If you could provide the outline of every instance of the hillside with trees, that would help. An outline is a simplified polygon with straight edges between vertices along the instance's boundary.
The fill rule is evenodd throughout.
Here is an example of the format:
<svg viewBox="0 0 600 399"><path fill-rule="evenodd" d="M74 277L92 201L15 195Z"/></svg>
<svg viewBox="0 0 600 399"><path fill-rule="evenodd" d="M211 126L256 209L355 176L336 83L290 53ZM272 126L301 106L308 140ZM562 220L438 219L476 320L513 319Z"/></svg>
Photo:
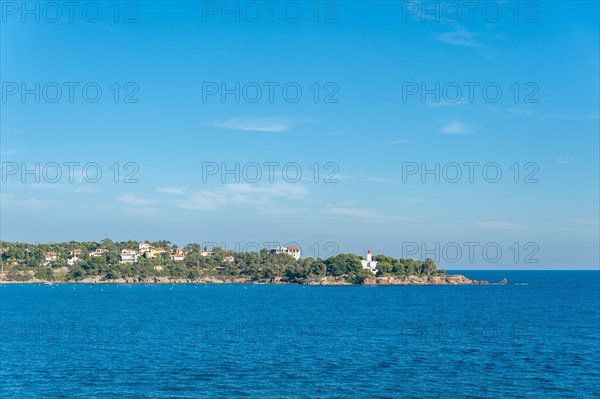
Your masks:
<svg viewBox="0 0 600 399"><path fill-rule="evenodd" d="M126 249L138 250L140 242L134 241L115 242L107 239L98 242L70 242L55 244L33 244L9 242L0 242L2 267L2 281L97 282L163 282L167 281L190 282L210 281L219 282L236 282L293 283L302 284L326 279L354 284L376 281L377 277L391 276L398 279L406 279L412 276L445 276L445 270L437 270L433 260L398 259L382 255L375 256L374 260L378 261L377 276L362 268L361 257L354 254L340 254L324 259L309 257L297 260L287 254L275 254L265 248L257 252L242 252L236 253L219 248L209 251L193 243L181 248L169 241L145 242L152 248L165 249L159 255L152 257L147 253L139 255L135 262L122 263L122 251ZM181 260L174 260L173 254L181 254Z"/></svg>

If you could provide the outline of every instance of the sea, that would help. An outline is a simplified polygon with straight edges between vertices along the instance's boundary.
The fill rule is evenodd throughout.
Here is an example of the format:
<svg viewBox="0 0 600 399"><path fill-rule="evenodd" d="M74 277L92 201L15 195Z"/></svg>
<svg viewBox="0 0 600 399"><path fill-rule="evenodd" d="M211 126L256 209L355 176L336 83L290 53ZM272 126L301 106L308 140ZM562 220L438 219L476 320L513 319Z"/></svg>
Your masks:
<svg viewBox="0 0 600 399"><path fill-rule="evenodd" d="M158 285L74 284L7 284L0 286L0 398L12 398L534 398L600 398L600 271L461 271L469 278L497 281L506 276L508 284L448 286L347 286L162 284Z"/></svg>

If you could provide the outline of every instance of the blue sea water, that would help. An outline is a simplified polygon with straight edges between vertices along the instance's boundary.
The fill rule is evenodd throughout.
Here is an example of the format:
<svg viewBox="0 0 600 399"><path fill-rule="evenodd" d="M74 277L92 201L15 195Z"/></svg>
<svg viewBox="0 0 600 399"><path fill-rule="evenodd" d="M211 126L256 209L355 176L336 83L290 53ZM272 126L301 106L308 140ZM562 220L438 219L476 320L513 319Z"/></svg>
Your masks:
<svg viewBox="0 0 600 399"><path fill-rule="evenodd" d="M471 286L341 287L249 285L107 285L103 284L5 285L0 287L1 333L0 350L0 398L313 398L600 398L600 271L508 271L496 272L468 271L467 277L497 281L507 276L508 285Z"/></svg>

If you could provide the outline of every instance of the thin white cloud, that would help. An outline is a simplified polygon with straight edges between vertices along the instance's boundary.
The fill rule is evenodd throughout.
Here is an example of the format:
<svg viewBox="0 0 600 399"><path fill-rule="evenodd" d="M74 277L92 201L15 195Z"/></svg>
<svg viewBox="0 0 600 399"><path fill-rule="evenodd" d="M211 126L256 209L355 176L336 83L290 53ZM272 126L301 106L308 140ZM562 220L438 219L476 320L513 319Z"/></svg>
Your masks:
<svg viewBox="0 0 600 399"><path fill-rule="evenodd" d="M116 198L116 200L130 205L141 206L145 206L154 204L158 202L157 200L142 197L131 193L127 193L129 194L124 194Z"/></svg>
<svg viewBox="0 0 600 399"><path fill-rule="evenodd" d="M595 217L588 217L586 218L574 218L568 219L571 221L575 223L582 224L599 224L599 219Z"/></svg>
<svg viewBox="0 0 600 399"><path fill-rule="evenodd" d="M224 121L213 123L214 126L231 129L247 131L268 132L274 132L274 133L287 131L294 126L291 120L284 118L275 117L265 118L258 118L236 117Z"/></svg>
<svg viewBox="0 0 600 399"><path fill-rule="evenodd" d="M574 160L574 158L567 156L563 156L558 158L557 158L555 162L558 164L564 165L565 164L569 164L573 162Z"/></svg>
<svg viewBox="0 0 600 399"><path fill-rule="evenodd" d="M467 134L472 133L472 128L468 125L462 122L459 121L455 121L445 126L441 129L442 134L454 135Z"/></svg>
<svg viewBox="0 0 600 399"><path fill-rule="evenodd" d="M390 182L390 180L385 178L375 177L367 177L366 180L370 182L379 183L383 183Z"/></svg>
<svg viewBox="0 0 600 399"><path fill-rule="evenodd" d="M402 139L398 140L397 140L381 143L373 146L370 148L383 147L390 146L394 146L398 145L405 144L409 141L408 140Z"/></svg>
<svg viewBox="0 0 600 399"><path fill-rule="evenodd" d="M458 106L466 104L467 102L464 98L460 98L455 101L451 101L443 100L443 99L437 102L435 101L427 101L426 100L425 105L430 107L433 108L443 107Z"/></svg>
<svg viewBox="0 0 600 399"><path fill-rule="evenodd" d="M375 210L367 208L363 208L348 206L342 207L332 207L328 208L325 212L330 214L346 216L362 219L367 219L373 221L404 221L415 222L416 218L412 218L394 215L383 214Z"/></svg>
<svg viewBox="0 0 600 399"><path fill-rule="evenodd" d="M53 202L46 200L31 197L25 198L20 198L13 195L7 194L0 194L0 206L20 206L32 208L45 208L53 204Z"/></svg>
<svg viewBox="0 0 600 399"><path fill-rule="evenodd" d="M134 208L127 208L124 210L128 213L135 214L141 216L155 216L159 213L158 209L149 207L138 207Z"/></svg>
<svg viewBox="0 0 600 399"><path fill-rule="evenodd" d="M16 156L24 154L27 150L25 149L17 149L13 148L9 149L3 149L0 149L0 155L5 156Z"/></svg>
<svg viewBox="0 0 600 399"><path fill-rule="evenodd" d="M507 110L511 115L512 116L527 116L534 115L535 113L535 111L529 109L513 108L508 108Z"/></svg>
<svg viewBox="0 0 600 399"><path fill-rule="evenodd" d="M187 189L184 187L179 187L169 186L167 187L158 187L157 190L158 192L171 194L180 195L184 195L187 193Z"/></svg>
<svg viewBox="0 0 600 399"><path fill-rule="evenodd" d="M2 134L23 134L24 132L24 131L19 129L13 128L6 128L2 130Z"/></svg>
<svg viewBox="0 0 600 399"><path fill-rule="evenodd" d="M39 182L41 183L34 183L27 185L31 188L37 190L54 189L58 189L62 188L63 184L58 183Z"/></svg>
<svg viewBox="0 0 600 399"><path fill-rule="evenodd" d="M190 193L184 197L186 198L176 202L176 205L182 208L196 210L213 210L222 207L232 206L243 207L248 207L261 210L271 207L276 208L276 199L295 200L300 200L305 199L308 193L308 189L302 185L290 183L279 183L277 184L266 184L262 185L250 184L229 184L219 189L198 191Z"/></svg>
<svg viewBox="0 0 600 399"><path fill-rule="evenodd" d="M470 32L460 26L458 29L452 32L448 32L439 34L434 37L439 41L450 44L471 47L484 47L476 39L479 34L478 33Z"/></svg>
<svg viewBox="0 0 600 399"><path fill-rule="evenodd" d="M600 119L600 115L596 114L586 114L588 115L580 114L548 114L544 116L544 119L548 119L565 121L572 120L591 120Z"/></svg>
<svg viewBox="0 0 600 399"><path fill-rule="evenodd" d="M502 230L521 230L525 228L522 224L504 221L481 221L476 223L479 226L487 229Z"/></svg>
<svg viewBox="0 0 600 399"><path fill-rule="evenodd" d="M372 149L384 147L395 146L404 144L408 143L408 140L404 139L398 139L400 140L395 140L372 145L371 145L365 148L370 149Z"/></svg>

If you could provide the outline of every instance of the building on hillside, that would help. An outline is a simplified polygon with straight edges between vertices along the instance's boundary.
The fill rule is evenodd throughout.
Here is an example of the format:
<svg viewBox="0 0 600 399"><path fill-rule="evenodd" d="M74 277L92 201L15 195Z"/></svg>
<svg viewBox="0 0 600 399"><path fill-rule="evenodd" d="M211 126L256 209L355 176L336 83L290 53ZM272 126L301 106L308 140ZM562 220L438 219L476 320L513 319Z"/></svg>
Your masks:
<svg viewBox="0 0 600 399"><path fill-rule="evenodd" d="M185 255L182 253L175 253L170 255L171 260L178 261L183 261L185 259Z"/></svg>
<svg viewBox="0 0 600 399"><path fill-rule="evenodd" d="M153 259L164 253L166 253L166 251L164 248L160 247L158 248L150 248L148 252L146 252L146 257L150 259Z"/></svg>
<svg viewBox="0 0 600 399"><path fill-rule="evenodd" d="M109 250L99 248L92 252L90 252L89 257L97 257L104 256L108 251Z"/></svg>
<svg viewBox="0 0 600 399"><path fill-rule="evenodd" d="M291 246L286 246L288 247L276 247L271 250L271 253L276 254L287 254L293 257L294 259L299 260L301 257L301 252L300 248Z"/></svg>
<svg viewBox="0 0 600 399"><path fill-rule="evenodd" d="M222 259L226 262L234 262L234 256L230 255L226 256Z"/></svg>
<svg viewBox="0 0 600 399"><path fill-rule="evenodd" d="M44 260L43 264L46 265L57 260L57 253L53 252L45 252L44 255Z"/></svg>
<svg viewBox="0 0 600 399"><path fill-rule="evenodd" d="M140 254L143 254L149 251L151 247L149 243L143 242L144 243L139 243L139 247L138 249Z"/></svg>
<svg viewBox="0 0 600 399"><path fill-rule="evenodd" d="M75 256L81 256L83 253L84 252L80 249L74 249L70 251L70 255Z"/></svg>
<svg viewBox="0 0 600 399"><path fill-rule="evenodd" d="M138 253L135 251L131 249L123 249L121 252L121 263L133 263L137 262L138 258Z"/></svg>
<svg viewBox="0 0 600 399"><path fill-rule="evenodd" d="M213 254L213 251L212 250L208 250L204 249L205 250L201 250L200 253L201 256L209 256Z"/></svg>
<svg viewBox="0 0 600 399"><path fill-rule="evenodd" d="M73 266L74 265L80 261L80 258L76 255L72 257L67 259L67 262L69 266Z"/></svg>
<svg viewBox="0 0 600 399"><path fill-rule="evenodd" d="M366 260L361 260L362 265L363 269L368 270L375 274L377 273L377 268L376 270L377 265L377 261L372 260L372 255L371 250L368 250Z"/></svg>

